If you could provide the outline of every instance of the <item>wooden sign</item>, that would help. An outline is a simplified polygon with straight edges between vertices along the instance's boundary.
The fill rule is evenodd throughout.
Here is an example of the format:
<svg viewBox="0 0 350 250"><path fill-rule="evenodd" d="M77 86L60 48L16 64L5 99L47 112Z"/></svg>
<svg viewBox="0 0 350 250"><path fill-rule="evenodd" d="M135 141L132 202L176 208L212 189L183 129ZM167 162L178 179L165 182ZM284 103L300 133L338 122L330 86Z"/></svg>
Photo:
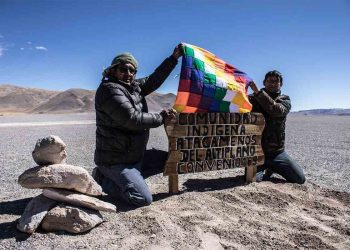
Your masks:
<svg viewBox="0 0 350 250"><path fill-rule="evenodd" d="M173 178L168 180L176 185L177 175L182 174L245 167L248 171L251 167L256 173L256 166L264 164L264 155L261 146L261 136L265 123L263 115L259 113L179 113L174 120L165 122L165 127L169 142L169 152L168 157L164 171L164 175Z"/></svg>

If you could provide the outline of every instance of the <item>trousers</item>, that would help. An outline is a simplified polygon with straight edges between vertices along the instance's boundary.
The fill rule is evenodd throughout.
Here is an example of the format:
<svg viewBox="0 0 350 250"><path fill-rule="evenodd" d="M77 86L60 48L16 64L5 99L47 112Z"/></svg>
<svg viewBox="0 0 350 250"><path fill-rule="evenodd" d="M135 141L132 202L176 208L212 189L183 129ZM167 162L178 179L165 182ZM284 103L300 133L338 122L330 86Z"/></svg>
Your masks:
<svg viewBox="0 0 350 250"><path fill-rule="evenodd" d="M280 175L288 181L288 182L302 184L305 182L305 176L303 171L301 167L284 151L277 154L269 155L265 155L265 163L262 165L257 167L257 171L256 178L257 182L265 180L269 178L271 174L276 173Z"/></svg>
<svg viewBox="0 0 350 250"><path fill-rule="evenodd" d="M167 151L160 150L152 148L145 151L144 157L141 161L134 164L118 164L110 166L99 166L94 169L93 174L94 179L100 184L104 192L111 196L114 199L121 200L130 205L138 207L150 205L153 200L152 195L145 181L145 178L164 172L164 165L166 161L168 153Z"/></svg>
<svg viewBox="0 0 350 250"><path fill-rule="evenodd" d="M119 164L106 167L107 166L99 166L94 169L93 176L96 181L101 185L103 191L109 195L114 199L118 200L122 200L126 203L138 207L150 205L152 202L152 195L141 173L141 169L142 161L135 164L129 165L123 164Z"/></svg>

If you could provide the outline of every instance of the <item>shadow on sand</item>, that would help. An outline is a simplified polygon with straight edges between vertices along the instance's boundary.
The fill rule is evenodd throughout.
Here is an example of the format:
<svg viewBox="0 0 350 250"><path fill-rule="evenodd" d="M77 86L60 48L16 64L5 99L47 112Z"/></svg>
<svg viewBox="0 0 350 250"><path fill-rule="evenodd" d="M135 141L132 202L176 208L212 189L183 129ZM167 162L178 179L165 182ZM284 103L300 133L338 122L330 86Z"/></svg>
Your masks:
<svg viewBox="0 0 350 250"><path fill-rule="evenodd" d="M235 188L241 186L250 185L245 182L245 175L229 177L214 179L188 179L183 183L178 183L186 188L186 189L176 194L162 193L158 193L153 195L153 200L158 201L164 199L173 195L180 195L187 192L198 192L217 191ZM275 178L271 178L268 182L277 183L286 183L285 179Z"/></svg>
<svg viewBox="0 0 350 250"><path fill-rule="evenodd" d="M243 175L241 176L229 177L225 178L213 179L190 179L179 185L183 185L186 189L178 193L177 195L181 194L185 192L200 192L220 190L228 189L237 187L247 185L245 181L245 176ZM165 163L167 158L168 152L156 149L150 149L145 152L144 161L142 167L142 175L147 178L153 175L159 174L163 172ZM174 194L164 193L158 193L153 195L153 200L158 201L166 198ZM272 178L268 181L275 183L285 183L285 181L278 178ZM134 209L125 207L126 211Z"/></svg>
<svg viewBox="0 0 350 250"><path fill-rule="evenodd" d="M14 200L10 201L0 202L0 214L5 214L18 215L22 215L23 212L25 208L29 202L32 198L23 198L25 199Z"/></svg>
<svg viewBox="0 0 350 250"><path fill-rule="evenodd" d="M1 202L0 205L0 214L3 215L7 214L8 215L22 215L23 212L25 208L29 202L32 198L24 198L26 199L21 199L17 200ZM30 235L21 232L16 229L17 220L14 221L1 223L0 224L0 239L16 238L16 241L22 241L27 239Z"/></svg>
<svg viewBox="0 0 350 250"><path fill-rule="evenodd" d="M236 177L231 177L215 179L189 179L187 180L183 183L179 183L179 185L183 185L186 189L176 194L162 193L158 193L153 195L153 199L154 201L158 201L164 199L173 195L180 195L187 192L202 192L220 190L228 189L240 186L242 186L246 185L244 176L234 176Z"/></svg>
<svg viewBox="0 0 350 250"><path fill-rule="evenodd" d="M0 223L0 240L12 238L15 238L17 242L22 241L24 241L30 237L30 235L19 231L16 229L17 221L17 220L10 222Z"/></svg>

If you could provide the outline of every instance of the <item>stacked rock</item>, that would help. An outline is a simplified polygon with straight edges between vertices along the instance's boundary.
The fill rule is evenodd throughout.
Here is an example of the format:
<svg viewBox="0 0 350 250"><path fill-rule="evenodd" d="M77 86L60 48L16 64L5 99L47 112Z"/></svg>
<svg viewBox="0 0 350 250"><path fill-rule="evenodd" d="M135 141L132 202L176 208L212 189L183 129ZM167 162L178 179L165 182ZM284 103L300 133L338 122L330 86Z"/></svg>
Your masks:
<svg viewBox="0 0 350 250"><path fill-rule="evenodd" d="M38 140L32 154L35 161L39 166L28 169L19 176L18 183L23 187L31 189L43 189L43 193L32 199L27 206L17 225L17 229L23 232L30 233L34 233L41 223L43 230L49 231L64 230L73 233L81 233L89 230L103 222L103 218L99 211L116 212L116 207L112 204L105 202L93 197L102 195L102 188L95 181L89 173L82 167L64 164L66 157L65 144L58 136L50 136Z"/></svg>

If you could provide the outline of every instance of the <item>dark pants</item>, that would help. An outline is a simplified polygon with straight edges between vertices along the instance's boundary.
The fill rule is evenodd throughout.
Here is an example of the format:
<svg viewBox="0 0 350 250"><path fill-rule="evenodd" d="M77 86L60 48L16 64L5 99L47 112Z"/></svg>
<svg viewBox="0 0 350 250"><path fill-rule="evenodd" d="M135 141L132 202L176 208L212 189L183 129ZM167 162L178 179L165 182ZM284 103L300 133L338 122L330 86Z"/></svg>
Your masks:
<svg viewBox="0 0 350 250"><path fill-rule="evenodd" d="M286 152L282 152L277 154L271 155L265 155L265 161L264 165L258 166L257 169L257 182L261 181L269 179L269 178L272 173L276 173L280 175L288 181L288 182L302 184L305 182L305 176L301 167L292 159L290 157ZM264 173L265 170L265 175Z"/></svg>
<svg viewBox="0 0 350 250"><path fill-rule="evenodd" d="M94 171L93 177L101 186L103 191L109 195L113 198L118 200L122 200L127 203L139 207L148 205L152 203L152 196L146 183L140 172L142 162L140 162L132 165L119 164L106 167L107 166L98 166Z"/></svg>
<svg viewBox="0 0 350 250"><path fill-rule="evenodd" d="M146 151L143 161L133 164L118 164L110 166L99 166L93 170L93 178L100 184L104 192L111 196L114 199L123 201L127 203L138 207L150 205L153 201L151 193L144 179L148 177L162 172L167 155L167 152L159 150L152 149Z"/></svg>

